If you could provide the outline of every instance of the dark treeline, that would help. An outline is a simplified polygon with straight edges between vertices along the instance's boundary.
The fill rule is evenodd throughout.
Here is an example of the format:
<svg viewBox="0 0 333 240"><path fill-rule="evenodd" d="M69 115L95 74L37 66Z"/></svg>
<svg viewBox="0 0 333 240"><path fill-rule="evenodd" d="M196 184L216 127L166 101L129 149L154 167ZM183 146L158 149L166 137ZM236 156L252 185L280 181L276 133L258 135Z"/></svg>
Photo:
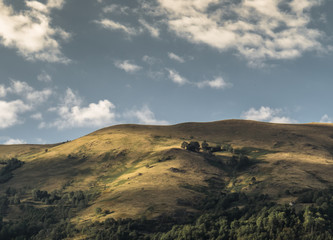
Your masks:
<svg viewBox="0 0 333 240"><path fill-rule="evenodd" d="M22 166L23 164L23 162L15 158L13 158L9 160L0 160L0 164L3 165L4 165L0 170L0 183L2 183L6 182L13 177L12 171Z"/></svg>
<svg viewBox="0 0 333 240"><path fill-rule="evenodd" d="M94 197L80 191L58 195L57 200L52 201L52 205L42 208L38 208L25 204L16 204L22 212L20 220L7 222L0 220L0 239L52 239L56 240L73 237L78 235L85 236L85 239L127 239L161 240L186 239L260 239L285 239L326 240L333 239L333 190L323 191L305 191L299 195L296 205L306 204L301 208L297 208L293 205L278 205L270 201L269 195L262 195L248 196L243 193L208 193L207 197L193 206L202 212L196 215L184 212L173 216L162 216L157 219L149 220L142 218L137 220L129 219L114 220L110 218L103 222L92 222L78 229L70 223L70 220L82 206L82 200L86 198L88 203ZM6 214L6 210L10 204L9 200L10 196L1 196L0 201L0 208L2 216ZM39 201L48 202L52 195L46 192L38 194L38 191L33 191L32 196Z"/></svg>

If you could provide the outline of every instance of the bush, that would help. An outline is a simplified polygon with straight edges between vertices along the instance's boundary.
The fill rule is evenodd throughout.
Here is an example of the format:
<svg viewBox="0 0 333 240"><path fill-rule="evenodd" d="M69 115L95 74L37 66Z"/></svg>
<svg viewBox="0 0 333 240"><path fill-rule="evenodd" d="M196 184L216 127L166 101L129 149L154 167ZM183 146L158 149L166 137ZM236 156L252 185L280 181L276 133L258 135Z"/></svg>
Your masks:
<svg viewBox="0 0 333 240"><path fill-rule="evenodd" d="M200 144L198 142L192 141L187 145L186 149L189 151L198 152L200 151Z"/></svg>
<svg viewBox="0 0 333 240"><path fill-rule="evenodd" d="M184 141L183 143L182 141L181 148L186 149L189 144L188 142Z"/></svg>
<svg viewBox="0 0 333 240"><path fill-rule="evenodd" d="M101 214L102 213L102 209L99 207L98 206L95 210L96 214Z"/></svg>
<svg viewBox="0 0 333 240"><path fill-rule="evenodd" d="M204 140L201 145L201 147L203 150L207 150L209 147L208 142L207 144L206 140Z"/></svg>

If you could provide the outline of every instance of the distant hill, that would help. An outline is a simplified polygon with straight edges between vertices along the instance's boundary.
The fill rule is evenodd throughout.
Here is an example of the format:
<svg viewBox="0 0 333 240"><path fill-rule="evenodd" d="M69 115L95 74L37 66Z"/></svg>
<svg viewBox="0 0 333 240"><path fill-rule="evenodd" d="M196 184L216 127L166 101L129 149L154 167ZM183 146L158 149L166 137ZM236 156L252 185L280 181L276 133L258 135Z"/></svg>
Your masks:
<svg viewBox="0 0 333 240"><path fill-rule="evenodd" d="M0 192L4 194L12 189L19 193L20 203L44 208L57 201L42 202L43 195L35 192L39 190L56 195L80 191L91 196L81 207L76 207L71 217L71 222L77 225L95 221L103 221L108 218L156 219L162 216L178 216L180 212L195 214L201 211L196 206L211 192L223 194L244 193L250 196L265 195L273 202L280 204L294 204L301 193L311 190L325 190L333 187L333 124L278 124L239 120L226 120L206 123L185 123L169 126L125 125L118 125L102 129L72 141L54 145L0 145L0 160L6 160L14 157L25 163L12 171L12 177L6 182L0 184ZM221 151L211 151L202 149L198 152L189 151L180 147L184 141L189 143L206 141L210 147L221 147ZM13 204L9 204L9 210L4 212L4 221L17 219L21 211Z"/></svg>

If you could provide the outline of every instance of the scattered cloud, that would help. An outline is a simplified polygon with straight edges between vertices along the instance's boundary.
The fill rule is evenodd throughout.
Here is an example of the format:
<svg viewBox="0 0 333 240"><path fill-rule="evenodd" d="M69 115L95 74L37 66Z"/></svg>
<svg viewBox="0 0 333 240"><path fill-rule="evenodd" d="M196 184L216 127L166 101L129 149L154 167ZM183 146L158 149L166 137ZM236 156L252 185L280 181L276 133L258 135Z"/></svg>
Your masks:
<svg viewBox="0 0 333 240"><path fill-rule="evenodd" d="M326 114L322 116L320 120L320 123L332 123L333 121L333 119L331 118Z"/></svg>
<svg viewBox="0 0 333 240"><path fill-rule="evenodd" d="M142 61L143 61L149 64L150 65L152 65L160 61L160 60L154 57L153 57L146 55L142 57Z"/></svg>
<svg viewBox="0 0 333 240"><path fill-rule="evenodd" d="M200 82L196 83L196 84L199 88L208 87L214 88L217 89L224 89L230 87L232 87L232 84L227 82L221 77L217 77L213 80L207 80Z"/></svg>
<svg viewBox="0 0 333 240"><path fill-rule="evenodd" d="M7 128L23 122L19 119L19 114L23 113L31 109L31 107L23 102L22 100L15 100L13 101L0 101L0 128Z"/></svg>
<svg viewBox="0 0 333 240"><path fill-rule="evenodd" d="M169 52L168 55L169 58L176 61L180 63L184 63L185 62L184 58L181 57L171 52Z"/></svg>
<svg viewBox="0 0 333 240"><path fill-rule="evenodd" d="M40 128L47 127L55 127L59 129L73 128L82 127L100 127L104 126L109 125L115 122L115 118L116 116L114 111L115 107L110 101L106 100L101 100L97 103L90 103L87 107L82 107L82 102L81 98L74 93L70 88L68 88L62 104L55 108L51 108L50 111L54 111L58 114L58 118L53 122L49 124L43 122L40 124Z"/></svg>
<svg viewBox="0 0 333 240"><path fill-rule="evenodd" d="M262 66L262 62L267 60L282 59L293 59L301 56L304 52L313 50L320 51L324 49L320 41L326 34L309 26L311 22L311 15L310 10L314 7L321 4L324 1L302 0L303 1L295 0L288 1L276 0L249 0L232 2L228 1L210 0L197 1L179 0L158 0L160 10L155 12L163 13L170 30L174 32L180 37L184 38L191 42L195 43L205 44L222 51L226 51L232 49L236 50L238 54L247 59L250 65L255 66Z"/></svg>
<svg viewBox="0 0 333 240"><path fill-rule="evenodd" d="M37 77L37 78L39 81L47 83L52 82L52 77L44 71L42 71Z"/></svg>
<svg viewBox="0 0 333 240"><path fill-rule="evenodd" d="M70 107L73 106L80 105L82 104L82 100L78 93L73 92L73 90L69 88L66 91L66 93L62 101L64 106Z"/></svg>
<svg viewBox="0 0 333 240"><path fill-rule="evenodd" d="M113 21L109 19L103 18L105 19L103 19L99 21L95 21L96 23L100 25L104 28L110 30L118 30L122 31L127 34L130 35L136 35L139 33L136 29L132 27L126 26L118 22Z"/></svg>
<svg viewBox="0 0 333 240"><path fill-rule="evenodd" d="M64 4L65 4L65 0L48 0L46 6L49 8L53 8L62 9Z"/></svg>
<svg viewBox="0 0 333 240"><path fill-rule="evenodd" d="M160 34L159 29L146 22L145 20L141 19L139 19L139 23L146 29L147 29L149 33L150 33L152 37L158 38Z"/></svg>
<svg viewBox="0 0 333 240"><path fill-rule="evenodd" d="M247 111L242 114L241 117L248 120L263 121L265 121L275 123L295 123L298 122L294 120L289 118L290 117L281 116L282 112L282 110L277 108L275 109L268 107L261 106L258 110L254 108L251 108Z"/></svg>
<svg viewBox="0 0 333 240"><path fill-rule="evenodd" d="M109 5L103 8L103 12L106 13L108 13L119 14L119 13L127 15L129 10L130 10L130 8L126 6L123 6L115 4L110 4L112 5Z"/></svg>
<svg viewBox="0 0 333 240"><path fill-rule="evenodd" d="M0 97L5 97L7 93L6 89L4 85L0 85Z"/></svg>
<svg viewBox="0 0 333 240"><path fill-rule="evenodd" d="M124 60L126 61L116 61L115 64L116 67L125 71L125 72L132 73L136 72L142 69L142 67L130 62L129 60Z"/></svg>
<svg viewBox="0 0 333 240"><path fill-rule="evenodd" d="M170 69L165 69L167 70L169 74L169 78L174 82L180 85L184 85L185 84L190 82L186 79L187 78L181 76L177 71Z"/></svg>
<svg viewBox="0 0 333 240"><path fill-rule="evenodd" d="M156 120L155 115L149 108L149 107L145 105L141 109L137 110L132 110L124 113L123 116L126 119L136 119L140 124L157 125L165 125L170 124L166 121L160 120Z"/></svg>
<svg viewBox="0 0 333 240"><path fill-rule="evenodd" d="M8 94L9 93L13 93L18 95L21 97L26 99L29 103L34 105L44 103L53 93L52 89L46 88L40 91L36 90L27 83L22 81L12 80L11 81L11 86L6 89Z"/></svg>
<svg viewBox="0 0 333 240"><path fill-rule="evenodd" d="M71 62L68 58L64 56L61 50L60 41L67 40L70 38L70 34L58 27L54 27L50 24L52 20L50 16L51 11L56 8L61 9L65 1L61 0L50 0L45 4L35 1L25 1L28 10L17 12L8 4L6 4L4 0L0 0L0 44L6 47L17 49L19 54L21 55L26 59L31 61L38 60L50 62L60 62L65 64Z"/></svg>
<svg viewBox="0 0 333 240"><path fill-rule="evenodd" d="M7 140L5 143L4 141L4 145L8 145L21 144L26 144L26 141L25 141L21 139L11 139Z"/></svg>
<svg viewBox="0 0 333 240"><path fill-rule="evenodd" d="M4 97L11 94L19 99L8 101L0 101L0 128L5 128L13 126L24 122L20 118L20 114L33 110L36 106L40 105L46 101L54 92L50 89L44 89L39 91L35 89L25 82L15 80L11 80L11 82L9 86L0 85L0 93L2 97ZM37 119L37 115L31 117Z"/></svg>
<svg viewBox="0 0 333 240"><path fill-rule="evenodd" d="M188 80L184 77L180 75L177 71L170 69L165 69L168 71L169 75L169 80L170 78L173 82L179 84L177 85L182 85L189 84L197 87L200 88L208 87L218 89L223 89L227 88L232 87L232 84L227 82L220 76L212 80L207 80L199 82L192 82Z"/></svg>
<svg viewBox="0 0 333 240"><path fill-rule="evenodd" d="M43 118L42 114L40 113L36 113L30 116L32 119L38 120L42 120Z"/></svg>

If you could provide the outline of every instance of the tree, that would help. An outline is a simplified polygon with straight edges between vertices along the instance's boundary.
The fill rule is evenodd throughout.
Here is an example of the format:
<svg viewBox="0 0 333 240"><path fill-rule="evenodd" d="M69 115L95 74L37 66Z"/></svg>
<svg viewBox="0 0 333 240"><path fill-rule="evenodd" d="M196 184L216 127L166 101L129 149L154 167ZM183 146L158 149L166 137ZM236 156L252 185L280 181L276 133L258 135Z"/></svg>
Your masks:
<svg viewBox="0 0 333 240"><path fill-rule="evenodd" d="M200 144L198 142L192 141L187 145L186 149L189 151L198 152L200 151Z"/></svg>
<svg viewBox="0 0 333 240"><path fill-rule="evenodd" d="M98 206L95 210L96 214L101 214L102 213L102 209L99 207Z"/></svg>
<svg viewBox="0 0 333 240"><path fill-rule="evenodd" d="M183 143L182 141L181 148L186 149L188 148L186 147L190 144L188 142L184 141Z"/></svg>
<svg viewBox="0 0 333 240"><path fill-rule="evenodd" d="M205 141L207 140L204 140L201 145L201 146L203 150L207 150L209 146L207 142Z"/></svg>

